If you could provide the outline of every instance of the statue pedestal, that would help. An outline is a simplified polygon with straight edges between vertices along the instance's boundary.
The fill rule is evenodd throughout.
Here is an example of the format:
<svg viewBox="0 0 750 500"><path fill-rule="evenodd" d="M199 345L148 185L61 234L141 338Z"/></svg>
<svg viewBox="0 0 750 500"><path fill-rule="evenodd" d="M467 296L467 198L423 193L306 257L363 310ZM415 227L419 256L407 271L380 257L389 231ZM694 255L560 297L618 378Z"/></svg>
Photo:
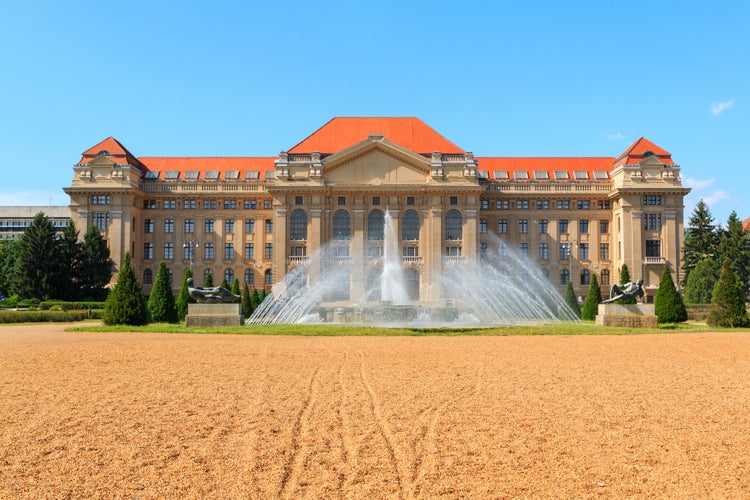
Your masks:
<svg viewBox="0 0 750 500"><path fill-rule="evenodd" d="M605 326L629 327L640 328L657 328L657 319L653 304L625 304L611 303L609 304L599 304L596 319L596 325Z"/></svg>
<svg viewBox="0 0 750 500"><path fill-rule="evenodd" d="M186 317L186 326L206 327L219 326L242 326L242 321L241 304L237 303L192 303L188 305L188 313Z"/></svg>

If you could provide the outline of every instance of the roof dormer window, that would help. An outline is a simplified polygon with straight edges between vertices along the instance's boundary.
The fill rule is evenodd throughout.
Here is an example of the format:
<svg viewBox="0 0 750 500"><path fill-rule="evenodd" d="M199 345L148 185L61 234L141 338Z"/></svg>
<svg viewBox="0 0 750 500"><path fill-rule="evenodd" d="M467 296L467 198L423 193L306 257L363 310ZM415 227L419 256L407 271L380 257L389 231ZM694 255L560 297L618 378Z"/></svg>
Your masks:
<svg viewBox="0 0 750 500"><path fill-rule="evenodd" d="M102 150L97 153L97 156L104 156L106 157L111 156L110 152L106 150Z"/></svg>
<svg viewBox="0 0 750 500"><path fill-rule="evenodd" d="M652 156L656 156L654 152L649 150L650 151L646 151L643 155L644 159L646 157Z"/></svg>

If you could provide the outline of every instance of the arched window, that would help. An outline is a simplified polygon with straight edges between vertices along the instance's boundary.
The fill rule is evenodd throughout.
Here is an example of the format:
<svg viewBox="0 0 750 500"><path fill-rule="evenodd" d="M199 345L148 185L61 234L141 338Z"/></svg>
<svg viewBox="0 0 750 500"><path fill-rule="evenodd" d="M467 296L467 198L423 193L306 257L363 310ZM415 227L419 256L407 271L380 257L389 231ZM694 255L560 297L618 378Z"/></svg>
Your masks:
<svg viewBox="0 0 750 500"><path fill-rule="evenodd" d="M213 282L213 273L212 269L206 269L204 272L204 286L209 286L205 284L208 282L212 284Z"/></svg>
<svg viewBox="0 0 750 500"><path fill-rule="evenodd" d="M414 210L406 210L402 218L402 240L419 240L420 221L418 213Z"/></svg>
<svg viewBox="0 0 750 500"><path fill-rule="evenodd" d="M590 272L586 269L585 269L581 271L580 278L580 284L583 285L588 285L590 282Z"/></svg>
<svg viewBox="0 0 750 500"><path fill-rule="evenodd" d="M411 268L407 268L406 271L407 291L411 300L415 301L419 300L420 273L417 269Z"/></svg>
<svg viewBox="0 0 750 500"><path fill-rule="evenodd" d="M290 240L294 241L305 240L307 239L307 215L305 211L301 209L295 209L290 216Z"/></svg>
<svg viewBox="0 0 750 500"><path fill-rule="evenodd" d="M462 217L461 212L455 209L450 209L446 215L446 219L445 240L462 240Z"/></svg>
<svg viewBox="0 0 750 500"><path fill-rule="evenodd" d="M368 215L368 240L374 240L379 241L384 239L384 213L379 210L372 210Z"/></svg>
<svg viewBox="0 0 750 500"><path fill-rule="evenodd" d="M234 278L234 273L233 269L229 268L225 270L224 275L224 279L230 286L233 284Z"/></svg>
<svg viewBox="0 0 750 500"><path fill-rule="evenodd" d="M606 270L602 270L601 275L601 285L605 286L609 286L610 284L610 274L609 270L604 269Z"/></svg>
<svg viewBox="0 0 750 500"><path fill-rule="evenodd" d="M568 269L563 269L560 273L560 285L562 286L566 286L570 278Z"/></svg>
<svg viewBox="0 0 750 500"><path fill-rule="evenodd" d="M143 273L143 284L146 285L152 285L153 283L153 273L151 269L145 269Z"/></svg>
<svg viewBox="0 0 750 500"><path fill-rule="evenodd" d="M266 286L270 286L273 284L272 275L272 271L273 270L269 269L265 271L265 284Z"/></svg>
<svg viewBox="0 0 750 500"><path fill-rule="evenodd" d="M173 273L171 269L167 269L167 274L169 282L170 288L173 287Z"/></svg>
<svg viewBox="0 0 750 500"><path fill-rule="evenodd" d="M251 287L254 285L254 271L251 269L246 269L244 278L245 280L245 284Z"/></svg>
<svg viewBox="0 0 750 500"><path fill-rule="evenodd" d="M351 238L351 233L350 214L345 210L337 210L333 216L333 240L342 240L349 241Z"/></svg>

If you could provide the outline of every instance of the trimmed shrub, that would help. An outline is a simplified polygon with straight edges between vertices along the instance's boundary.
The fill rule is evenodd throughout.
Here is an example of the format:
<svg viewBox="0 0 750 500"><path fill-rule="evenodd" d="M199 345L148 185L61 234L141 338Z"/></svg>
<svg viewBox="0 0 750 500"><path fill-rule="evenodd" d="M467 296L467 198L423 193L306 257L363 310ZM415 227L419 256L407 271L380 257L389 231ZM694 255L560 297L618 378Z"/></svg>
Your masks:
<svg viewBox="0 0 750 500"><path fill-rule="evenodd" d="M581 311L580 306L575 295L574 289L571 281L568 281L566 288L564 300L576 317L577 318L581 318Z"/></svg>
<svg viewBox="0 0 750 500"><path fill-rule="evenodd" d="M586 320L595 320L596 316L598 313L598 305L601 303L602 299L601 291L595 274L592 274L588 292L581 313L581 319Z"/></svg>
<svg viewBox="0 0 750 500"><path fill-rule="evenodd" d="M148 323L148 311L145 297L131 266L131 257L128 251L124 257L123 263L119 273L117 282L114 288L110 293L105 303L103 318L105 324L110 325L123 324L137 326Z"/></svg>
<svg viewBox="0 0 750 500"><path fill-rule="evenodd" d="M655 313L657 317L658 323L677 323L687 321L688 317L687 312L682 297L677 291L668 265L665 265L662 271L658 290L655 299Z"/></svg>
<svg viewBox="0 0 750 500"><path fill-rule="evenodd" d="M713 291L712 305L707 322L709 326L734 327L747 327L750 323L745 304L744 295L740 283L736 276L729 267L729 260L725 259L719 279Z"/></svg>
<svg viewBox="0 0 750 500"><path fill-rule="evenodd" d="M161 322L176 323L178 320L178 314L165 262L161 261L158 268L157 275L148 300L147 304L149 316L151 322Z"/></svg>

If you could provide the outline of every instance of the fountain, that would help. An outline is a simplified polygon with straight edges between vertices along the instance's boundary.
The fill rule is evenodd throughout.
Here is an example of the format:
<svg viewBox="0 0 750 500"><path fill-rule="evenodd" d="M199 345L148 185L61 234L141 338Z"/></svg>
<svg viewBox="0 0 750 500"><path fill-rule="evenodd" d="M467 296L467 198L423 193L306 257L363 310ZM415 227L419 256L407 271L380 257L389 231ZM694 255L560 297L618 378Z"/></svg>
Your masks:
<svg viewBox="0 0 750 500"><path fill-rule="evenodd" d="M384 218L382 255L368 259L349 257L348 246L342 246L340 241L331 241L291 270L247 320L247 324L336 323L420 326L447 326L506 325L551 323L563 320L576 320L575 316L546 277L527 260L516 255L498 238L494 238L486 254L477 259L459 257L447 259L438 276L433 276L433 281L441 291L440 297L427 300L413 297L399 251L399 242L390 212L386 211Z"/></svg>

